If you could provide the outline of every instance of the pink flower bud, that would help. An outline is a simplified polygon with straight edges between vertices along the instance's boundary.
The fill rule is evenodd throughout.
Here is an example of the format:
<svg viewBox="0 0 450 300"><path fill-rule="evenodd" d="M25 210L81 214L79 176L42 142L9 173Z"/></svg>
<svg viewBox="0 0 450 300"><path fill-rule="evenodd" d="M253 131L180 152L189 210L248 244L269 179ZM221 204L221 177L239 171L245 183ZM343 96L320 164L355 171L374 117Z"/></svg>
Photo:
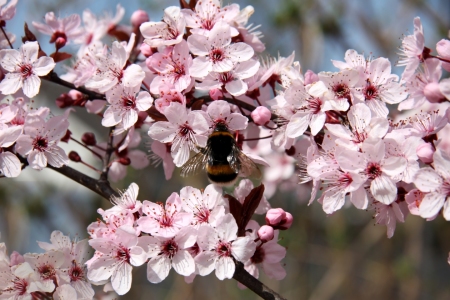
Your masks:
<svg viewBox="0 0 450 300"><path fill-rule="evenodd" d="M62 37L58 37L55 42L55 46L58 50L65 46L67 42L67 39Z"/></svg>
<svg viewBox="0 0 450 300"><path fill-rule="evenodd" d="M271 226L265 225L263 225L258 231L258 236L262 242L267 242L273 239L274 237L274 230Z"/></svg>
<svg viewBox="0 0 450 300"><path fill-rule="evenodd" d="M285 217L286 216L286 212L281 208L275 208L273 209L269 209L266 214L265 220L267 225L274 226L278 225Z"/></svg>
<svg viewBox="0 0 450 300"><path fill-rule="evenodd" d="M266 224L274 228L274 229L285 230L289 228L292 224L293 220L293 216L289 213L280 208L274 208L276 209L271 209L267 211L265 219L266 220Z"/></svg>
<svg viewBox="0 0 450 300"><path fill-rule="evenodd" d="M148 44L144 43L142 43L140 47L140 50L142 54L146 57L150 57L153 53L152 49Z"/></svg>
<svg viewBox="0 0 450 300"><path fill-rule="evenodd" d="M139 10L134 11L132 15L130 20L133 27L139 27L142 23L150 21L149 20L149 15L144 11L139 9Z"/></svg>
<svg viewBox="0 0 450 300"><path fill-rule="evenodd" d="M437 103L445 101L445 96L441 93L439 83L435 82L431 82L425 86L424 91L423 91L425 96L429 102L433 103Z"/></svg>
<svg viewBox="0 0 450 300"><path fill-rule="evenodd" d="M435 151L433 146L429 143L424 143L420 145L419 145L416 150L416 153L420 160L425 163L429 163L433 162L433 155Z"/></svg>
<svg viewBox="0 0 450 300"><path fill-rule="evenodd" d="M25 262L24 257L19 253L15 251L13 251L10 256L10 265L13 266L20 264Z"/></svg>
<svg viewBox="0 0 450 300"><path fill-rule="evenodd" d="M443 39L437 43L436 46L436 50L441 57L446 59L450 59L450 41L448 40ZM445 61L442 65L442 66L445 70L450 72L450 63L445 63Z"/></svg>
<svg viewBox="0 0 450 300"><path fill-rule="evenodd" d="M210 97L214 100L218 100L223 98L223 94L221 90L219 89L211 89L209 92Z"/></svg>
<svg viewBox="0 0 450 300"><path fill-rule="evenodd" d="M251 116L253 120L256 125L263 125L267 124L270 120L272 115L270 111L267 107L262 106L260 106L255 109L255 110L252 111Z"/></svg>
<svg viewBox="0 0 450 300"><path fill-rule="evenodd" d="M307 70L304 76L305 80L304 84L307 85L307 84L311 84L315 82L319 81L319 78L317 74L310 70Z"/></svg>
<svg viewBox="0 0 450 300"><path fill-rule="evenodd" d="M293 222L293 215L288 212L286 212L286 216L284 220L283 219L284 223L281 224L279 228L281 230L285 230L290 228Z"/></svg>

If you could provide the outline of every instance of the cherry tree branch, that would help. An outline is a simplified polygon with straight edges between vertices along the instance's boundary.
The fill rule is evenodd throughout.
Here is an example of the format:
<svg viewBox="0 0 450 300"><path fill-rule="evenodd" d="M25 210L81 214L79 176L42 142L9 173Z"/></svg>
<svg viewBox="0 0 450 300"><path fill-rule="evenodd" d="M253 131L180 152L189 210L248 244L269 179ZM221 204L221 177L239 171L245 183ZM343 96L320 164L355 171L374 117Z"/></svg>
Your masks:
<svg viewBox="0 0 450 300"><path fill-rule="evenodd" d="M112 154L114 151L115 150L113 144L113 132L115 127L114 126L110 128L109 137L104 158L102 174L101 173L100 180L108 181L107 180L107 178L110 167L110 161Z"/></svg>
<svg viewBox="0 0 450 300"><path fill-rule="evenodd" d="M236 267L235 272L233 278L244 285L255 293L262 298L266 300L284 300L286 299L265 285L246 271L242 263L240 262L235 262Z"/></svg>
<svg viewBox="0 0 450 300"><path fill-rule="evenodd" d="M60 168L53 167L49 165L47 167L65 176L86 187L104 198L108 200L113 196L120 197L119 193L112 188L107 180L97 179L93 178L82 173L68 166L64 166Z"/></svg>

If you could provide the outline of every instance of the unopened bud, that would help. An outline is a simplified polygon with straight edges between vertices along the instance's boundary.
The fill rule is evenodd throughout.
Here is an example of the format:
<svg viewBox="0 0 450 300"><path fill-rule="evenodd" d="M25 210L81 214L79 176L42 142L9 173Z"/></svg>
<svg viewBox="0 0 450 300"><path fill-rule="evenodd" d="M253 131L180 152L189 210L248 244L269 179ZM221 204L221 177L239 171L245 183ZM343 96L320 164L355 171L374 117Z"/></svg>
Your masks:
<svg viewBox="0 0 450 300"><path fill-rule="evenodd" d="M214 100L218 100L223 98L223 94L221 90L219 89L211 89L209 92L210 97Z"/></svg>
<svg viewBox="0 0 450 300"><path fill-rule="evenodd" d="M292 215L289 213L280 208L274 208L276 209L271 209L267 211L265 219L267 225L271 226L275 229L285 230L289 228L292 225L293 219Z"/></svg>
<svg viewBox="0 0 450 300"><path fill-rule="evenodd" d="M94 133L88 132L84 134L83 135L81 139L83 143L89 146L95 146L96 144L96 139Z"/></svg>
<svg viewBox="0 0 450 300"><path fill-rule="evenodd" d="M71 151L68 156L71 161L77 162L81 162L81 158L78 154L77 152L73 151Z"/></svg>
<svg viewBox="0 0 450 300"><path fill-rule="evenodd" d="M65 46L67 42L67 40L66 39L62 37L58 37L55 42L55 46L57 50L58 50Z"/></svg>
<svg viewBox="0 0 450 300"><path fill-rule="evenodd" d="M273 227L267 225L263 225L258 231L258 236L262 242L267 242L273 239L274 237L274 231Z"/></svg>
<svg viewBox="0 0 450 300"><path fill-rule="evenodd" d="M134 11L132 15L131 16L130 21L133 27L139 27L141 24L149 21L149 15L143 10L139 10L141 9Z"/></svg>
<svg viewBox="0 0 450 300"><path fill-rule="evenodd" d="M65 94L61 94L56 100L56 105L60 108L64 108L69 107L73 105L74 101L72 98L69 94L63 93Z"/></svg>
<svg viewBox="0 0 450 300"><path fill-rule="evenodd" d="M445 59L449 60L450 58L450 41L445 39L443 39L437 43L436 46L436 51L438 52L439 56ZM450 72L450 63L444 62L443 61L442 66L445 70Z"/></svg>
<svg viewBox="0 0 450 300"><path fill-rule="evenodd" d="M307 71L304 76L304 84L306 85L314 83L320 80L317 74L310 70L307 70Z"/></svg>
<svg viewBox="0 0 450 300"><path fill-rule="evenodd" d="M270 120L272 115L270 111L267 107L261 106L258 107L252 111L251 116L253 120L256 125L263 125L267 124Z"/></svg>
<svg viewBox="0 0 450 300"><path fill-rule="evenodd" d="M68 142L70 139L72 131L71 133L71 131L67 129L66 133L61 139L62 143L63 142L69 143Z"/></svg>
<svg viewBox="0 0 450 300"><path fill-rule="evenodd" d="M120 164L125 165L130 165L131 161L128 157L121 157L118 161Z"/></svg>
<svg viewBox="0 0 450 300"><path fill-rule="evenodd" d="M16 251L13 251L10 256L10 267L15 266L25 262L24 258L21 254Z"/></svg>
<svg viewBox="0 0 450 300"><path fill-rule="evenodd" d="M146 57L150 57L153 53L152 49L148 44L144 43L142 43L140 47L140 50L142 54Z"/></svg>
<svg viewBox="0 0 450 300"><path fill-rule="evenodd" d="M429 143L423 143L417 147L416 152L417 155L421 161L428 164L432 162L433 162L433 155L435 151L434 146Z"/></svg>
<svg viewBox="0 0 450 300"><path fill-rule="evenodd" d="M441 93L439 83L435 82L430 82L432 83L427 84L424 89L423 91L425 96L429 102L434 103L439 103L445 101L445 98L443 94Z"/></svg>

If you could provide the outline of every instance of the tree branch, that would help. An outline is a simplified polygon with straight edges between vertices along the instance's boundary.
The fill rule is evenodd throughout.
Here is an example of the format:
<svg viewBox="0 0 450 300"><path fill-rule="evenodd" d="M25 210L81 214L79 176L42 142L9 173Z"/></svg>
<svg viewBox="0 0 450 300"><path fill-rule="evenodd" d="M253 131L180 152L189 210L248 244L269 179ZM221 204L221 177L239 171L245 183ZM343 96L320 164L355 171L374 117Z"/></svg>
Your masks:
<svg viewBox="0 0 450 300"><path fill-rule="evenodd" d="M65 176L86 187L101 196L108 200L113 196L120 197L119 193L112 188L107 180L98 180L88 176L70 167L66 166L59 168L53 167L49 165L47 167Z"/></svg>
<svg viewBox="0 0 450 300"><path fill-rule="evenodd" d="M240 261L235 263L236 267L235 272L233 278L247 287L255 293L262 298L266 300L287 300L273 290L272 290L250 274L245 270L243 265Z"/></svg>

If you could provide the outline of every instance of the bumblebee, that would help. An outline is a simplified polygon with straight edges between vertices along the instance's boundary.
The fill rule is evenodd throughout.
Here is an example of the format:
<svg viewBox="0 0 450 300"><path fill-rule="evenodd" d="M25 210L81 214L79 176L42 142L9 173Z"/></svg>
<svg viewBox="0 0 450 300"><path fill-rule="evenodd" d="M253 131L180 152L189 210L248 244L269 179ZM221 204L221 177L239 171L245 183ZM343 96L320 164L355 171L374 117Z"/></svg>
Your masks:
<svg viewBox="0 0 450 300"><path fill-rule="evenodd" d="M214 130L208 138L206 148L199 148L200 152L187 161L181 168L181 176L188 176L196 173L202 169L205 169L208 177L211 182L217 185L224 186L232 185L240 174L244 177L252 176L256 177L260 177L261 173L257 165L238 148L234 137L225 124L218 122L215 126Z"/></svg>

